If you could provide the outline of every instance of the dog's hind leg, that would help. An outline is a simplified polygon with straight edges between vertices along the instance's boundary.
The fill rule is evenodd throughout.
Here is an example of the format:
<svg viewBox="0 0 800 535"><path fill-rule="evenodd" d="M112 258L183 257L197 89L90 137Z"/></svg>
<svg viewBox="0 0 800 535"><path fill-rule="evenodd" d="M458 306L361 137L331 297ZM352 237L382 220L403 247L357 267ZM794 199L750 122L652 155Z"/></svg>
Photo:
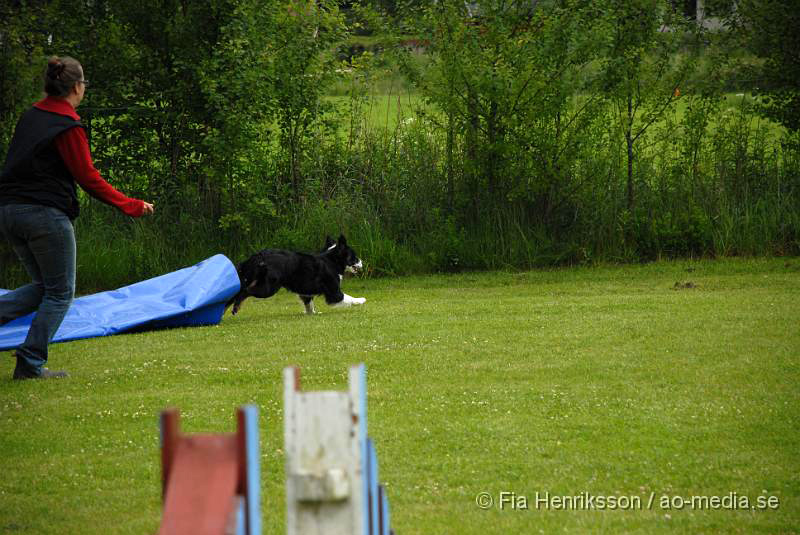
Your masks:
<svg viewBox="0 0 800 535"><path fill-rule="evenodd" d="M312 315L316 313L313 301L313 295L299 295L300 300L302 301L305 307L306 314Z"/></svg>
<svg viewBox="0 0 800 535"><path fill-rule="evenodd" d="M242 303L250 294L245 290L240 290L237 294L226 303L225 310L231 305L233 305L233 308L231 314L236 315L240 308Z"/></svg>
<svg viewBox="0 0 800 535"><path fill-rule="evenodd" d="M244 290L240 290L237 294L230 298L226 304L225 302L225 310L227 311L229 306L233 305L233 310L231 310L231 314L235 316L241 307L243 301L247 298L249 294Z"/></svg>

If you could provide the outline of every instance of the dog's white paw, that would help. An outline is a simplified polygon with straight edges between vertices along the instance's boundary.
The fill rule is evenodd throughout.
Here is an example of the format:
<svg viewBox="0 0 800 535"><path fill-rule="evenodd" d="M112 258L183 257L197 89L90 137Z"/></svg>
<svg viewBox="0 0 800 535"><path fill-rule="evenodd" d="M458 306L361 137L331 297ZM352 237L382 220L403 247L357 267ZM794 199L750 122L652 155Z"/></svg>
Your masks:
<svg viewBox="0 0 800 535"><path fill-rule="evenodd" d="M348 307L354 305L358 305L366 303L366 298L355 298L346 294L343 294L344 296L343 300L337 303L332 304L331 306L336 307Z"/></svg>

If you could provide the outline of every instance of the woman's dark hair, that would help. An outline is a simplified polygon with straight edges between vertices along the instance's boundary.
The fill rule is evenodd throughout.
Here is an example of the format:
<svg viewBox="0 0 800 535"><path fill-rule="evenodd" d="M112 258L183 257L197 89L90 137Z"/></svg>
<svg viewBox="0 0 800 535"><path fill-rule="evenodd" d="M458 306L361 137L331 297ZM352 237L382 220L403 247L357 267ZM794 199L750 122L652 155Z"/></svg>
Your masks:
<svg viewBox="0 0 800 535"><path fill-rule="evenodd" d="M79 62L73 58L67 56L63 57L53 56L48 61L47 67L44 74L44 90L48 95L58 97L64 97L68 95L77 82L83 80L83 71Z"/></svg>

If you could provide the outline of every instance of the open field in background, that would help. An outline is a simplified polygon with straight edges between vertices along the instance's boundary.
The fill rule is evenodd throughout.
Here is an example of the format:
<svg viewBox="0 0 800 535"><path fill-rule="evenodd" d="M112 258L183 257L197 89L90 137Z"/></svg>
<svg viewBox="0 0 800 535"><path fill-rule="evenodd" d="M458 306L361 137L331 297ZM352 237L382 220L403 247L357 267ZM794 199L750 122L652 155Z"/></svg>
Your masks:
<svg viewBox="0 0 800 535"><path fill-rule="evenodd" d="M394 131L399 124L407 124L416 118L416 111L423 108L426 113L438 114L435 108L425 104L422 98L416 93L403 88L383 87L384 93L371 92L359 102L359 106L364 115L358 117L362 126L370 129ZM743 111L743 107L754 104L754 98L748 93L726 93L719 107L723 120L729 121ZM776 142L785 130L779 125L753 114L748 113L749 118L748 123L752 134L766 129L769 141ZM667 115L672 120L678 122L682 120L690 101L689 96L685 95L678 99L674 112ZM350 97L338 95L326 97L327 101L332 103L341 111L346 113L350 108ZM718 122L711 120L712 132ZM347 124L343 123L342 128L349 128Z"/></svg>
<svg viewBox="0 0 800 535"><path fill-rule="evenodd" d="M345 389L347 365L365 361L368 372L369 432L377 444L382 479L387 485L397 534L576 533L793 533L800 523L800 258L671 262L641 265L345 281L345 292L369 299L364 307L336 311L319 303L320 316L306 317L296 296L283 292L269 300L247 300L239 317L226 316L217 327L179 329L80 341L53 346L50 366L71 372L69 380L42 382L11 382L12 359L4 352L0 401L0 534L139 534L155 532L160 518L158 412L169 405L181 408L184 431L233 431L235 407L252 402L260 408L264 534L284 533L282 393L281 370L288 365L300 365L305 389ZM661 498L730 495L776 497L777 510L667 510ZM572 511L536 509L535 494L641 497L641 509ZM503 490L528 498L528 510L479 509L475 496L487 491L496 501Z"/></svg>
<svg viewBox="0 0 800 535"><path fill-rule="evenodd" d="M357 121L359 127L371 130L383 130L394 131L397 125L414 118L418 109L424 106L423 99L413 92L379 94L374 93L362 99L354 100L346 96L330 96L325 99L331 103L342 113L349 114ZM349 129L351 125L342 121L341 128L343 133L351 133L343 129Z"/></svg>

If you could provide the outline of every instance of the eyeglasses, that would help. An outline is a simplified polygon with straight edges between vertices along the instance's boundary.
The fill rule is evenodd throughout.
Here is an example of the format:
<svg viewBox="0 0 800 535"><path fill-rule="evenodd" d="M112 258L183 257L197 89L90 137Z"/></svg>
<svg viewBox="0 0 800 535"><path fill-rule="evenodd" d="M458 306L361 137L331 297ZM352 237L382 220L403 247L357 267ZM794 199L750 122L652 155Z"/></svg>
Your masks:
<svg viewBox="0 0 800 535"><path fill-rule="evenodd" d="M88 80L80 80L76 81L82 83L85 87L89 87L90 85L90 81Z"/></svg>

